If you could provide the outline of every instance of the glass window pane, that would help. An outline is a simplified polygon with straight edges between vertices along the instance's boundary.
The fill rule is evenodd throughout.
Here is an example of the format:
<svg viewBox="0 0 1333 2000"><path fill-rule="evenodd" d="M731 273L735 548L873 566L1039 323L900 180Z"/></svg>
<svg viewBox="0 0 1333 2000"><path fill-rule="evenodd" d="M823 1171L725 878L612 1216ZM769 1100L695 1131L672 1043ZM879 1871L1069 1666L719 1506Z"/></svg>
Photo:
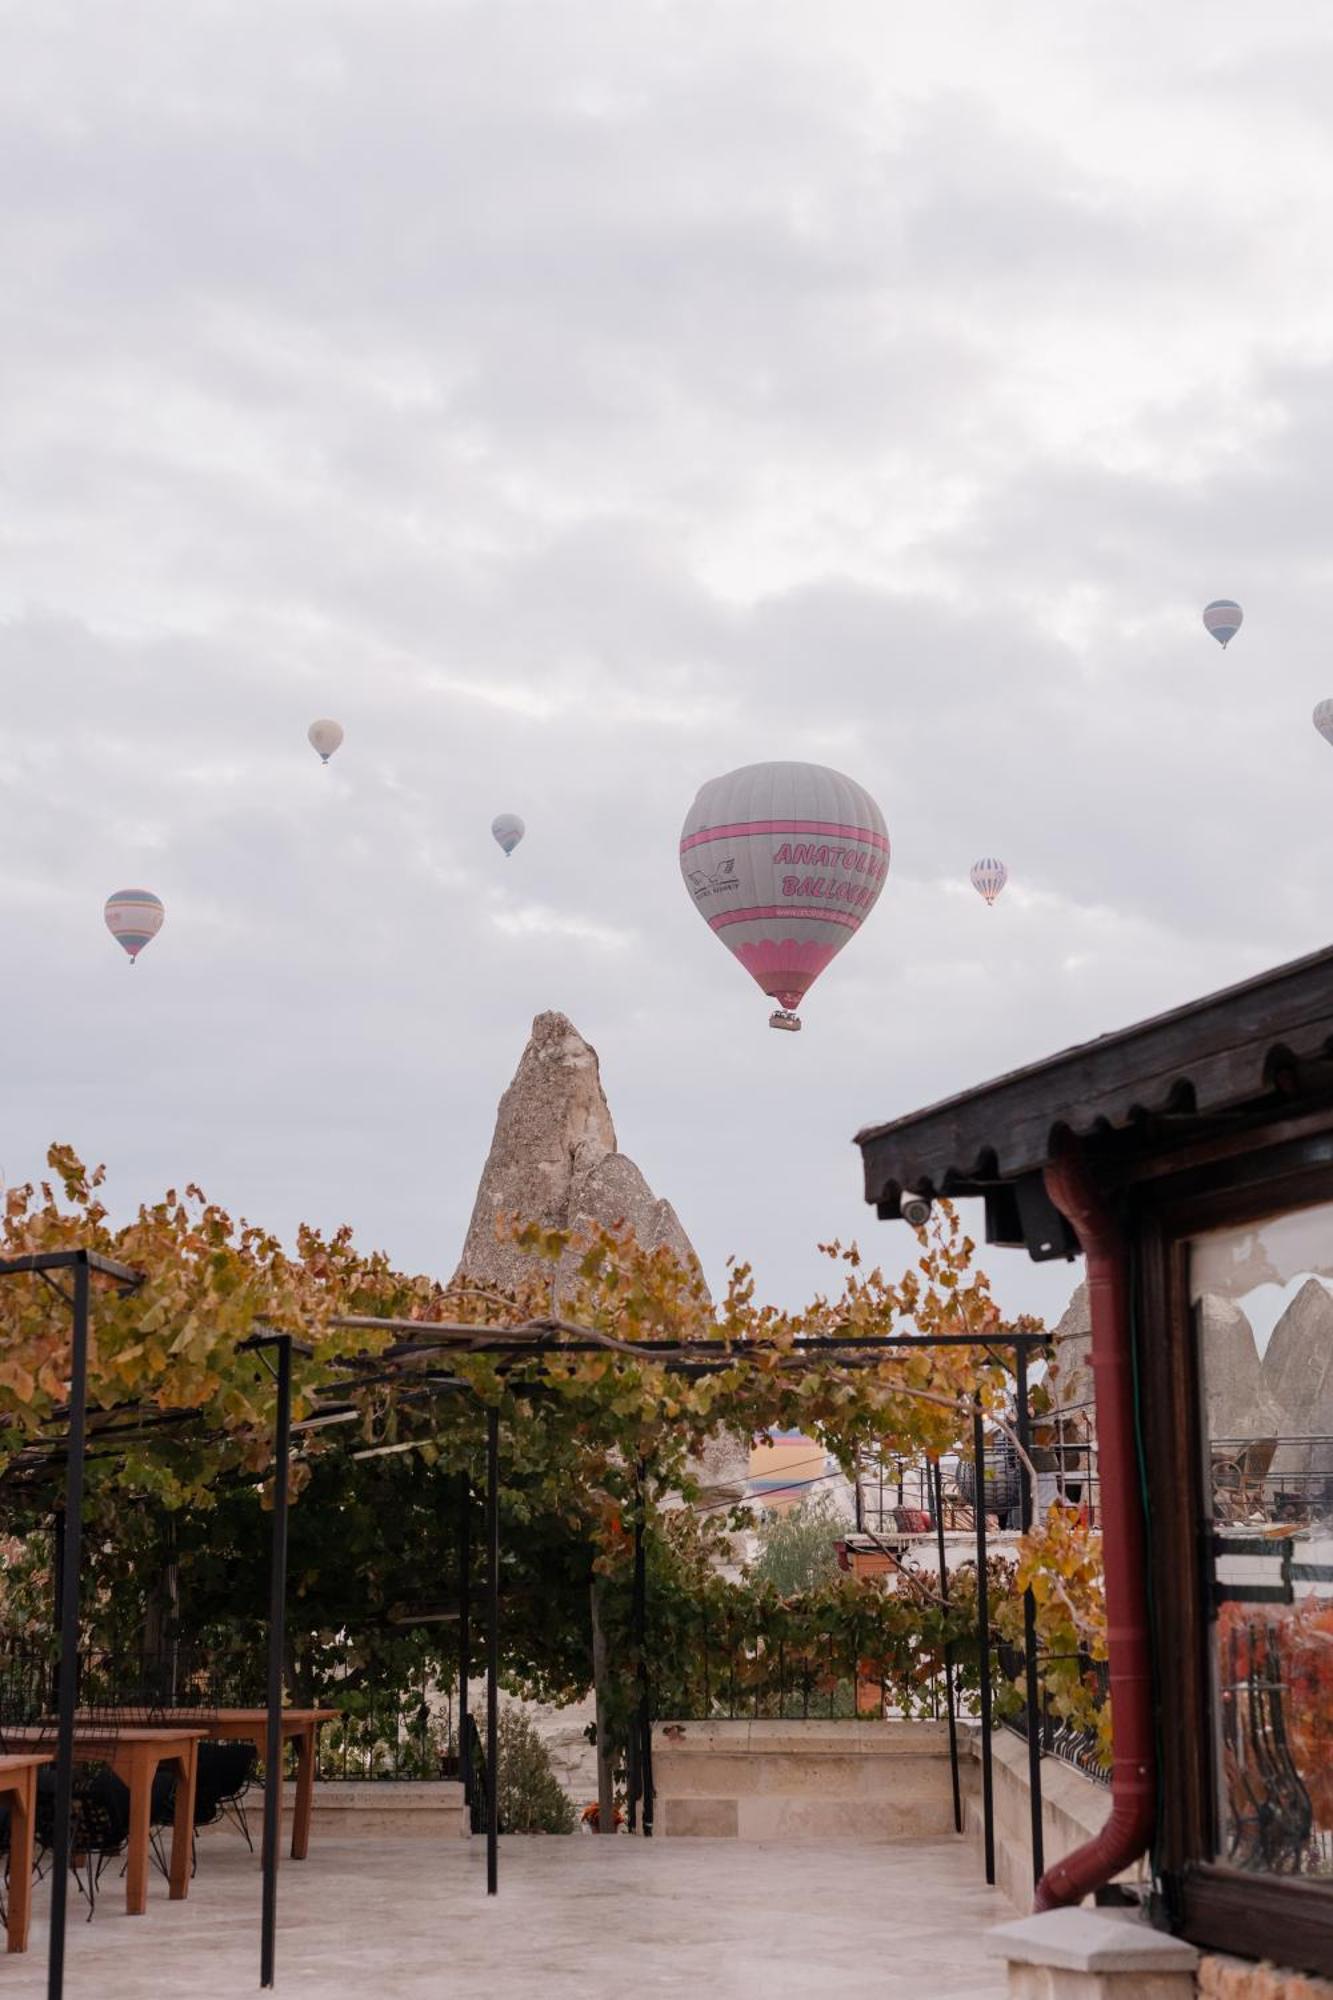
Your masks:
<svg viewBox="0 0 1333 2000"><path fill-rule="evenodd" d="M1205 1505L1212 1522L1214 1756L1218 1805L1216 1857L1235 1867L1270 1873L1333 1876L1333 1203L1202 1236L1190 1245L1191 1298L1202 1379Z"/></svg>

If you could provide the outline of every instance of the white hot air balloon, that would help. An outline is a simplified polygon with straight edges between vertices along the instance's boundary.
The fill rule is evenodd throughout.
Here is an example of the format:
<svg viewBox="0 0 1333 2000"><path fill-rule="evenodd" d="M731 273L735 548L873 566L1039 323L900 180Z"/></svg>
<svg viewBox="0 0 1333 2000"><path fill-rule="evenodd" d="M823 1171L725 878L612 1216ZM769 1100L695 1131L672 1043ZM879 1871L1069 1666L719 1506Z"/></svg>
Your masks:
<svg viewBox="0 0 1333 2000"><path fill-rule="evenodd" d="M1008 880L1008 869L1002 861L990 857L977 860L970 872L970 879L973 886L989 906L993 906Z"/></svg>
<svg viewBox="0 0 1333 2000"><path fill-rule="evenodd" d="M507 857L511 855L516 847L523 839L526 831L524 821L519 815L511 813L502 813L493 820L491 830L493 836Z"/></svg>
<svg viewBox="0 0 1333 2000"><path fill-rule="evenodd" d="M111 934L126 952L133 964L144 947L157 935L164 921L165 909L159 897L145 889L129 888L114 893L108 898L104 907L104 920Z"/></svg>
<svg viewBox="0 0 1333 2000"><path fill-rule="evenodd" d="M795 1011L809 987L858 929L877 901L889 870L890 842L879 806L859 784L836 772L813 763L780 762L751 765L704 783L687 816L680 839L680 864L685 884L700 914L761 987L780 1004L769 1025L791 1031L801 1026Z"/></svg>
<svg viewBox="0 0 1333 2000"><path fill-rule="evenodd" d="M1333 699L1326 699L1319 702L1314 709L1312 720L1316 729L1326 741L1333 745Z"/></svg>
<svg viewBox="0 0 1333 2000"><path fill-rule="evenodd" d="M336 720L321 718L313 721L307 732L309 741L326 765L344 740L344 730Z"/></svg>

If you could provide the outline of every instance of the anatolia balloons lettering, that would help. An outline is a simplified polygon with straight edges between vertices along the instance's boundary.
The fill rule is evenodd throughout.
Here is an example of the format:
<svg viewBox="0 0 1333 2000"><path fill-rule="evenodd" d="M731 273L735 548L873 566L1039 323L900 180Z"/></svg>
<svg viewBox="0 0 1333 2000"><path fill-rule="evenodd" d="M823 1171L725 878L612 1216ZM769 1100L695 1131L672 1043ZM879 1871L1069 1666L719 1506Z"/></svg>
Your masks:
<svg viewBox="0 0 1333 2000"><path fill-rule="evenodd" d="M1242 626L1244 614L1240 604L1232 600L1221 599L1210 602L1204 609L1202 616L1205 629L1225 648Z"/></svg>
<svg viewBox="0 0 1333 2000"><path fill-rule="evenodd" d="M1326 741L1333 745L1333 699L1325 699L1318 703L1313 712L1312 720L1316 729Z"/></svg>
<svg viewBox="0 0 1333 2000"><path fill-rule="evenodd" d="M502 813L493 820L491 830L493 836L502 849L506 857L510 856L524 837L526 829L523 819L516 814Z"/></svg>
<svg viewBox="0 0 1333 2000"><path fill-rule="evenodd" d="M321 757L325 765L344 741L344 729L335 719L321 718L313 721L308 730L308 740Z"/></svg>
<svg viewBox="0 0 1333 2000"><path fill-rule="evenodd" d="M808 989L859 928L879 898L890 864L890 842L880 807L858 783L835 771L809 763L777 762L749 765L703 784L687 816L680 839L680 866L688 893L710 928L779 1007L769 1026L795 1032L801 1026L796 1010Z"/></svg>
<svg viewBox="0 0 1333 2000"><path fill-rule="evenodd" d="M969 872L972 885L984 899L988 906L993 906L1007 882L1008 872L1006 865L998 859L987 857L977 861Z"/></svg>
<svg viewBox="0 0 1333 2000"><path fill-rule="evenodd" d="M133 964L141 950L156 936L164 921L165 913L162 901L153 893L144 889L130 888L115 892L107 899L104 910L104 919L112 935L126 952Z"/></svg>

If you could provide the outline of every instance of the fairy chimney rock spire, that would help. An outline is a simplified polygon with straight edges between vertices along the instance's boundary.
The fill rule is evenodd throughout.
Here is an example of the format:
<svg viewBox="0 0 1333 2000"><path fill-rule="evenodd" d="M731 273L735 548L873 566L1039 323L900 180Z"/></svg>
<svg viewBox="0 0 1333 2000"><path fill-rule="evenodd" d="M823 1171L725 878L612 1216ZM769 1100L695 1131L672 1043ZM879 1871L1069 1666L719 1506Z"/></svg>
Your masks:
<svg viewBox="0 0 1333 2000"><path fill-rule="evenodd" d="M538 1262L496 1235L499 1218L509 1217L551 1228L628 1225L643 1248L669 1247L683 1264L697 1269L697 1256L671 1204L655 1196L635 1163L617 1149L616 1134L601 1080L597 1054L562 1012L539 1013L513 1079L500 1100L495 1129L455 1278L512 1289L534 1274Z"/></svg>

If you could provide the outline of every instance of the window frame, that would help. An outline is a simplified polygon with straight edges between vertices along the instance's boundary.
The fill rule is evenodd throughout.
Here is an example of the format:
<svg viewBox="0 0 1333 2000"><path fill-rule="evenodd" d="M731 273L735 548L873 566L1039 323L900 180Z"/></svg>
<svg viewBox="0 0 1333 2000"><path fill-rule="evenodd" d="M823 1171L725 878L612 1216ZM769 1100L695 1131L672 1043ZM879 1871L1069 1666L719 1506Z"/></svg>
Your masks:
<svg viewBox="0 0 1333 2000"><path fill-rule="evenodd" d="M1158 1156L1127 1187L1135 1352L1149 1532L1148 1556L1159 1761L1159 1811L1153 1861L1170 1926L1196 1944L1333 1976L1333 1880L1261 1875L1229 1867L1213 1857L1217 1815L1210 1657L1211 1523L1205 1512L1201 1371L1190 1299L1190 1241L1201 1234L1333 1201L1333 1114L1330 1110L1316 1129L1256 1134L1245 1151L1221 1139L1215 1149L1192 1147L1189 1164L1174 1172Z"/></svg>

